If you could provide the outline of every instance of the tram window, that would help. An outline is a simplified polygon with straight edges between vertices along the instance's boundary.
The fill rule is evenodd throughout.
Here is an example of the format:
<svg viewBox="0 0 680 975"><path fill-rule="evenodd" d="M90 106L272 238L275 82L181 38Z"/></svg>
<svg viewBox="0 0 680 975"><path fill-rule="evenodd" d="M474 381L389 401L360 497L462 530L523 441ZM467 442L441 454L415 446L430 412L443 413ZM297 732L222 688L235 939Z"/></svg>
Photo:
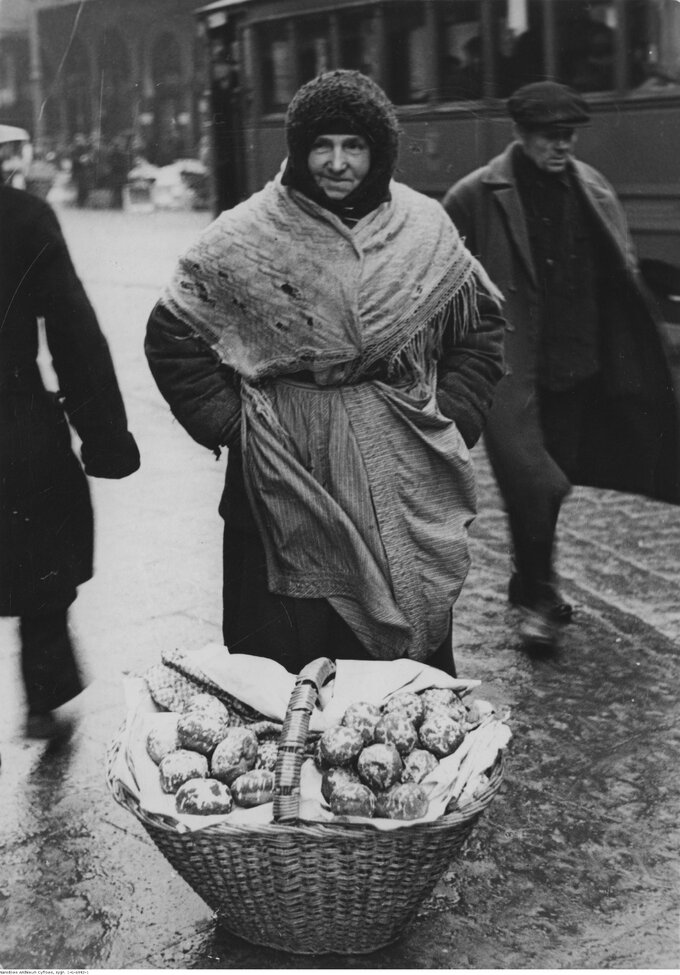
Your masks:
<svg viewBox="0 0 680 975"><path fill-rule="evenodd" d="M297 87L297 73L286 22L272 24L262 24L260 29L261 72L263 107L266 112L283 111L290 101Z"/></svg>
<svg viewBox="0 0 680 975"><path fill-rule="evenodd" d="M613 90L615 86L615 40L618 27L616 6L613 0L586 1L557 4L555 25L557 42L557 75L559 80L582 92L600 92Z"/></svg>
<svg viewBox="0 0 680 975"><path fill-rule="evenodd" d="M429 63L431 58L425 21L425 12L423 3L392 4L385 11L386 62L386 88L391 99L398 104L422 103L428 100L431 94L429 82Z"/></svg>
<svg viewBox="0 0 680 975"><path fill-rule="evenodd" d="M474 0L463 0L463 2L450 2L442 5L438 12L437 34L440 45L440 68L439 79L441 96L447 100L465 100L481 98L483 93L483 66L480 12L479 3Z"/></svg>
<svg viewBox="0 0 680 975"><path fill-rule="evenodd" d="M328 20L319 18L301 18L297 23L296 41L300 82L306 82L329 68Z"/></svg>
<svg viewBox="0 0 680 975"><path fill-rule="evenodd" d="M370 76L375 76L376 70L378 40L374 13L365 10L342 12L338 16L339 50L340 67L361 71Z"/></svg>
<svg viewBox="0 0 680 975"><path fill-rule="evenodd" d="M630 86L639 94L668 92L676 95L680 89L680 4L675 0L631 0L631 8L626 19L628 46L631 55Z"/></svg>

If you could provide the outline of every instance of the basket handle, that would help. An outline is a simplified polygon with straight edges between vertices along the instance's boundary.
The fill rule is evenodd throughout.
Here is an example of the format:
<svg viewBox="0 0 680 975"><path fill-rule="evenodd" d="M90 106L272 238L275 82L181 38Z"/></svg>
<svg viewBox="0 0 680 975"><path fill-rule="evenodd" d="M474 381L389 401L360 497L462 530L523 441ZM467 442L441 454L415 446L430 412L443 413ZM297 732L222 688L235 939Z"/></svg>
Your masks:
<svg viewBox="0 0 680 975"><path fill-rule="evenodd" d="M275 789L273 815L274 822L291 822L298 818L300 794L300 775L311 715L316 703L322 686L335 671L335 663L331 659L322 657L307 664L299 674L288 704L280 739L275 774Z"/></svg>

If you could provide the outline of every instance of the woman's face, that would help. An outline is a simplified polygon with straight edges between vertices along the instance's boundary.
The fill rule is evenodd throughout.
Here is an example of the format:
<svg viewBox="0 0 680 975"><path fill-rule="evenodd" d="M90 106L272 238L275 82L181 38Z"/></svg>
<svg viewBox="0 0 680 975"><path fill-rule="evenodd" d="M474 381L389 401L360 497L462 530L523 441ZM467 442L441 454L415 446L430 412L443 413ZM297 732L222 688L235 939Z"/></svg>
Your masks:
<svg viewBox="0 0 680 975"><path fill-rule="evenodd" d="M308 167L311 175L317 185L331 200L342 200L358 186L369 172L371 162L370 149L365 139L358 135L321 135L317 136L308 155Z"/></svg>

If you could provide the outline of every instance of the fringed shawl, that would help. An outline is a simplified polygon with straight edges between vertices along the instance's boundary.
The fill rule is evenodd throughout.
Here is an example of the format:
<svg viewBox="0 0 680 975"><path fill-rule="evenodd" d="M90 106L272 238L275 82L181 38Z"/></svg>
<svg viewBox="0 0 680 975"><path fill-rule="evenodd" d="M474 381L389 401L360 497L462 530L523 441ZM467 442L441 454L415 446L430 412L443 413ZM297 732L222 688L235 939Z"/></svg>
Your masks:
<svg viewBox="0 0 680 975"><path fill-rule="evenodd" d="M318 371L339 364L350 364L344 380L368 371L375 362L387 363L388 373L400 373L404 365L416 374L429 370L444 328L444 312L452 312L456 337L475 325L477 283L493 294L494 286L468 251L441 205L399 183L391 183L391 199L349 229L335 216L301 194L282 186L279 176L253 197L217 218L182 259L163 299L175 314L206 340L222 361L250 381L303 370Z"/></svg>

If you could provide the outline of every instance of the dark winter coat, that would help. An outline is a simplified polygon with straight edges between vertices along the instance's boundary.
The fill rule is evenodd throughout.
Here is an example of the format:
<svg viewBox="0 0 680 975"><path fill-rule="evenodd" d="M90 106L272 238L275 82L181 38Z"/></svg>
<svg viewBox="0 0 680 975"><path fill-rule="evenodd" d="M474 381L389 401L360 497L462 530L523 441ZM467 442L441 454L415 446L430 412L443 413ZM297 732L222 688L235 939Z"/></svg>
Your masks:
<svg viewBox="0 0 680 975"><path fill-rule="evenodd" d="M624 213L611 186L594 168L575 160L572 171L598 235L598 251L606 278L600 301L602 399L599 414L588 417L586 459L574 479L578 483L641 493L663 500L680 502L677 404L658 322L641 283ZM539 504L547 497L559 503L571 484L545 448L538 410L536 365L541 315L540 295L525 218L512 166L513 145L489 164L459 180L448 192L443 203L470 250L478 257L505 297L507 375L497 387L485 434L488 451L506 501L515 506Z"/></svg>
<svg viewBox="0 0 680 975"><path fill-rule="evenodd" d="M108 346L74 267L56 217L48 205L32 195L0 185L0 615L19 616L35 612L44 601L72 591L92 575L93 519L86 474L115 478L127 476L139 467L139 452L130 433ZM39 345L39 318L44 320L45 335L60 388L58 395L46 390L36 361ZM82 467L71 447L69 420L81 440Z"/></svg>

